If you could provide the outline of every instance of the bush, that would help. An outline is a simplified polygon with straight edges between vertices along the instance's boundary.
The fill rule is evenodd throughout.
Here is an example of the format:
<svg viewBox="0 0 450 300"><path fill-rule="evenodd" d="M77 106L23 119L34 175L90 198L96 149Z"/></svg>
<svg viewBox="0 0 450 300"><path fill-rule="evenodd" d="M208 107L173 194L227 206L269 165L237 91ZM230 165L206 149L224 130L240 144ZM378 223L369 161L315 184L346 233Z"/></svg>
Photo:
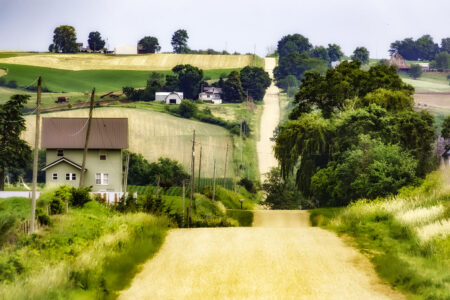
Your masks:
<svg viewBox="0 0 450 300"><path fill-rule="evenodd" d="M89 193L92 189L92 187L82 187L78 188L72 188L71 193L72 191L72 197L71 202L72 206L78 207L82 207L88 202L92 200Z"/></svg>
<svg viewBox="0 0 450 300"><path fill-rule="evenodd" d="M183 100L180 105L178 109L179 109L179 115L185 118L191 118L196 114L197 110L198 110L196 105L194 102L187 100Z"/></svg>
<svg viewBox="0 0 450 300"><path fill-rule="evenodd" d="M230 218L237 220L239 224L239 226L250 227L251 227L253 223L253 219L254 215L252 211L246 210L227 210L227 211L226 215Z"/></svg>
<svg viewBox="0 0 450 300"><path fill-rule="evenodd" d="M47 225L47 226L51 224L51 220L47 213L41 208L37 208L36 210L36 214L38 222L42 225Z"/></svg>
<svg viewBox="0 0 450 300"><path fill-rule="evenodd" d="M55 214L60 214L64 212L64 208L65 204L58 198L56 197L52 199L50 203L50 214L54 215Z"/></svg>
<svg viewBox="0 0 450 300"><path fill-rule="evenodd" d="M415 79L420 78L422 74L422 70L421 66L417 64L413 64L410 69L409 72L410 77L411 77Z"/></svg>
<svg viewBox="0 0 450 300"><path fill-rule="evenodd" d="M252 193L256 193L256 189L253 182L247 178L242 178L239 182L238 184L245 187L244 188L249 192Z"/></svg>
<svg viewBox="0 0 450 300"><path fill-rule="evenodd" d="M7 87L12 88L17 88L18 86L17 82L13 80L11 81L9 81L6 85Z"/></svg>

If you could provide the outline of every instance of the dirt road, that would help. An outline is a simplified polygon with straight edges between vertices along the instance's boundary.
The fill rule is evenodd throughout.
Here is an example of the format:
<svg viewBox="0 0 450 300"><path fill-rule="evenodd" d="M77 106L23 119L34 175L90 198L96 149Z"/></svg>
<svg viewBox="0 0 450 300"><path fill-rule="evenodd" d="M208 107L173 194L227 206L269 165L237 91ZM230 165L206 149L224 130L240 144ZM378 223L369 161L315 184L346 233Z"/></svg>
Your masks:
<svg viewBox="0 0 450 300"><path fill-rule="evenodd" d="M158 254L144 265L142 270L133 281L131 287L120 294L120 299L402 299L404 297L380 282L368 260L356 250L346 245L334 234L318 228L309 227L307 213L300 211L255 211L254 228L223 228L181 229L171 230L163 246Z"/></svg>
<svg viewBox="0 0 450 300"><path fill-rule="evenodd" d="M273 137L273 132L279 123L280 117L280 109L278 96L279 90L273 82L267 90L264 99L264 107L261 119L260 134L260 139L257 144L259 169L262 182L264 179L264 174L268 172L272 167L277 166L278 163L273 154L273 147L274 143L269 139ZM276 66L276 62L275 58L265 58L265 69L273 79L273 70Z"/></svg>

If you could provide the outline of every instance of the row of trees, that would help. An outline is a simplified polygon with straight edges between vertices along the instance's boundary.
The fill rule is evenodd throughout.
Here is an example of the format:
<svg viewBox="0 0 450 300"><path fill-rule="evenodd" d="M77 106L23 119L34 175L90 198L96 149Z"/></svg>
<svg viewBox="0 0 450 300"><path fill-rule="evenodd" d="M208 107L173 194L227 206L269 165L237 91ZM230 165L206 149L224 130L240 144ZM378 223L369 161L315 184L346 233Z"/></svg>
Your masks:
<svg viewBox="0 0 450 300"><path fill-rule="evenodd" d="M315 71L320 73L324 73L333 61L339 61L343 59L344 55L339 45L329 43L327 48L320 46L313 46L309 41L309 39L299 34L294 34L285 36L278 42L277 52L279 56L279 64L274 71L274 75L278 85L286 90L290 88L298 88L298 82L303 78L305 71ZM359 47L355 49L352 58L354 60L358 60L363 63L367 63L369 59L369 51L364 47Z"/></svg>
<svg viewBox="0 0 450 300"><path fill-rule="evenodd" d="M408 60L431 60L435 59L435 56L441 52L445 52L450 53L450 38L443 38L441 41L441 45L435 43L433 39L430 35L427 34L415 40L412 38L406 38L403 40L398 40L392 43L391 43L389 52L392 56L395 53L399 53L404 58Z"/></svg>
<svg viewBox="0 0 450 300"><path fill-rule="evenodd" d="M186 64L187 65L177 65L172 69L173 75L166 75L156 72L151 72L145 89L136 89L132 87L124 87L123 91L130 100L139 100L150 101L155 100L155 92L162 91L180 91L184 93L184 98L193 100L197 99L202 86L205 87L210 85L205 79L202 70L194 66ZM265 94L266 89L270 85L271 81L269 74L259 67L252 67L248 66L239 71L232 71L224 81L223 77L212 85L223 88L223 97L225 102L242 102L246 98L247 92L249 96L256 100L262 100Z"/></svg>
<svg viewBox="0 0 450 300"><path fill-rule="evenodd" d="M71 26L67 25L61 25L54 30L53 43L48 47L49 52L66 53L73 53L78 52L77 39L75 28ZM105 44L105 40L101 36L101 35L98 31L94 31L89 33L88 39L88 43L89 47L92 51L99 51L104 50Z"/></svg>
<svg viewBox="0 0 450 300"><path fill-rule="evenodd" d="M359 61L341 63L336 69L330 69L323 75L317 72L306 73L295 99L296 106L289 117L290 121L279 127L279 133L276 139L275 153L281 167L281 174L285 179L295 173L296 183L303 197L311 200L320 206L337 205L345 205L354 199L363 198L373 199L377 197L396 193L403 186L417 183L418 179L436 167L438 159L432 150L435 139L434 117L426 111L416 112L413 108L413 87L404 83L398 75L395 68L382 65L372 67L367 71L361 70Z"/></svg>

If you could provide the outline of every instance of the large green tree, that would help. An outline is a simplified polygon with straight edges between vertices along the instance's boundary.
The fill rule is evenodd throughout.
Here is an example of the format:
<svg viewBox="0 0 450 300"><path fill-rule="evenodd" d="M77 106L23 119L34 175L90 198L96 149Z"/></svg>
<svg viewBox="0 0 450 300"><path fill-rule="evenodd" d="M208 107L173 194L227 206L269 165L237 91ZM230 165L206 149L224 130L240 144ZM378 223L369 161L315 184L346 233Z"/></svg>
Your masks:
<svg viewBox="0 0 450 300"><path fill-rule="evenodd" d="M228 76L226 81L222 84L223 93L223 97L225 102L242 102L244 99L244 92L241 81L239 73L236 71L232 71Z"/></svg>
<svg viewBox="0 0 450 300"><path fill-rule="evenodd" d="M294 34L292 35L287 35L282 38L278 43L278 45L277 50L280 57L281 58L288 55L292 53L297 53L299 54L304 52L308 52L311 50L312 46L309 41L309 39L299 34Z"/></svg>
<svg viewBox="0 0 450 300"><path fill-rule="evenodd" d="M448 69L450 69L450 54L445 51L440 53L435 56L435 63L434 61L435 68L441 71Z"/></svg>
<svg viewBox="0 0 450 300"><path fill-rule="evenodd" d="M392 43L391 43L389 51L391 55L398 53L403 56L404 59L411 60L432 60L439 51L439 46L435 43L430 35L424 35L416 40L412 38L406 38L403 40L398 40ZM442 45L446 43L443 38Z"/></svg>
<svg viewBox="0 0 450 300"><path fill-rule="evenodd" d="M70 53L74 53L78 51L76 40L77 39L75 29L74 27L67 25L61 25L54 30L53 43L53 47L52 47L55 52Z"/></svg>
<svg viewBox="0 0 450 300"><path fill-rule="evenodd" d="M279 64L274 70L274 76L277 81L279 81L289 75L294 75L297 79L301 80L303 78L305 71L316 71L322 73L326 71L328 67L328 62L318 58L312 58L306 53L298 54L300 53L292 53L284 57L279 59Z"/></svg>
<svg viewBox="0 0 450 300"><path fill-rule="evenodd" d="M88 38L88 42L89 48L93 51L98 51L103 49L105 45L105 41L102 39L101 34L97 31L93 32L90 32Z"/></svg>
<svg viewBox="0 0 450 300"><path fill-rule="evenodd" d="M446 51L444 52L450 53L450 37L446 37L448 38L442 38L441 43L441 52L442 52Z"/></svg>
<svg viewBox="0 0 450 300"><path fill-rule="evenodd" d="M152 36L147 36L143 38L137 43L142 47L142 51L145 53L154 53L159 52L161 48L160 46L157 38Z"/></svg>
<svg viewBox="0 0 450 300"><path fill-rule="evenodd" d="M23 108L30 96L28 95L13 95L6 103L0 106L0 191L4 191L4 185L6 169L11 168L25 168L31 156L31 150L27 142L21 139L21 134L26 128L25 120L22 113Z"/></svg>
<svg viewBox="0 0 450 300"><path fill-rule="evenodd" d="M185 65L179 65L175 66L172 70L177 76L178 80L178 86L184 94L184 98L193 100L197 99L200 91L200 86L203 79L203 71L200 69L191 65L187 64Z"/></svg>
<svg viewBox="0 0 450 300"><path fill-rule="evenodd" d="M342 51L340 46L336 44L328 44L328 48L327 49L330 60L330 62L335 61L340 61L344 55Z"/></svg>
<svg viewBox="0 0 450 300"><path fill-rule="evenodd" d="M358 60L363 64L367 64L369 61L369 51L364 47L357 47L354 51L352 57L353 60Z"/></svg>
<svg viewBox="0 0 450 300"><path fill-rule="evenodd" d="M240 71L240 77L242 84L243 89L248 92L249 96L256 100L263 100L265 93L266 89L270 86L271 80L269 75L263 68L259 67L253 67L247 66Z"/></svg>
<svg viewBox="0 0 450 300"><path fill-rule="evenodd" d="M180 30L175 31L172 37L171 44L173 48L173 52L176 53L188 53L189 49L187 43L189 37L187 31L183 29L178 29Z"/></svg>
<svg viewBox="0 0 450 300"><path fill-rule="evenodd" d="M330 61L330 56L329 56L327 48L326 48L322 46L316 46L311 50L310 55L310 56L315 58L319 58L325 61Z"/></svg>

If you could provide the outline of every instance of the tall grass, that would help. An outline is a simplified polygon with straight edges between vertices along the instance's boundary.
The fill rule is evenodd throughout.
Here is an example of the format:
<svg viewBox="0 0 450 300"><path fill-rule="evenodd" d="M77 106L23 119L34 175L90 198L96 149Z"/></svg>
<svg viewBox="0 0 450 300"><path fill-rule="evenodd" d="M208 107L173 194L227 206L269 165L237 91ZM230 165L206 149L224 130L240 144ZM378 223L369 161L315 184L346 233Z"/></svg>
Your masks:
<svg viewBox="0 0 450 300"><path fill-rule="evenodd" d="M96 202L91 201L82 208L71 208L68 215L52 216L53 226L31 236L22 236L17 244L1 249L0 264L0 299L75 299L84 298L89 299L114 298L117 291L127 286L135 273L139 270L139 265L153 255L159 248L162 243L169 224L167 219L142 213L120 215L113 212Z"/></svg>
<svg viewBox="0 0 450 300"><path fill-rule="evenodd" d="M404 188L398 196L372 201L360 200L345 208L339 209L321 209L312 211L310 217L312 224L336 231L337 233L353 236L361 250L369 256L374 264L379 275L395 287L406 292L425 299L450 299L450 190L448 186L447 170L441 170L429 175L418 188Z"/></svg>

